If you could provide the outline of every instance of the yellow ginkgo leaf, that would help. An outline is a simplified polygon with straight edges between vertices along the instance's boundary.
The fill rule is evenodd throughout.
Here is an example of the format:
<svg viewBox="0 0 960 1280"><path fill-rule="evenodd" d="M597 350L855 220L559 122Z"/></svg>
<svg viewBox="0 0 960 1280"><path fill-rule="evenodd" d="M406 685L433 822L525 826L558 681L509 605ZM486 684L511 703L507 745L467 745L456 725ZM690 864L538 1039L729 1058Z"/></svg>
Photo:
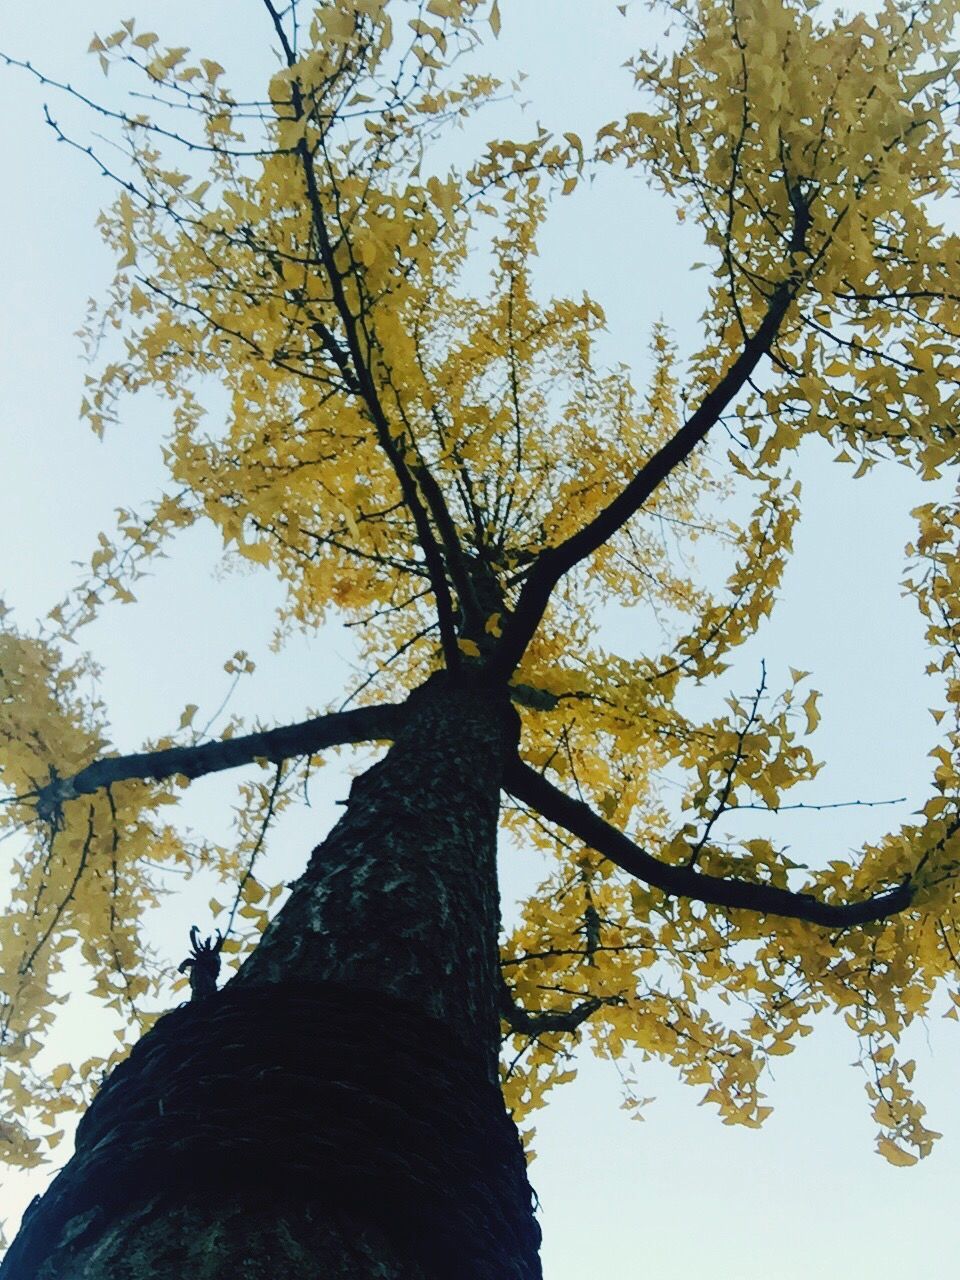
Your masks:
<svg viewBox="0 0 960 1280"><path fill-rule="evenodd" d="M917 1156L905 1151L888 1138L879 1138L877 1145L877 1150L890 1164L900 1167L908 1167L916 1164L918 1160Z"/></svg>
<svg viewBox="0 0 960 1280"><path fill-rule="evenodd" d="M190 725L198 709L198 705L190 703L186 706L181 714L179 722L179 728L183 729Z"/></svg>
<svg viewBox="0 0 960 1280"><path fill-rule="evenodd" d="M816 690L812 690L804 702L802 708L806 716L806 733L811 733L815 730L820 721L820 713L817 706L817 701L820 696L820 692Z"/></svg>
<svg viewBox="0 0 960 1280"><path fill-rule="evenodd" d="M53 1069L50 1075L50 1082L55 1089L61 1089L73 1073L73 1069L71 1065L67 1064L62 1064Z"/></svg>

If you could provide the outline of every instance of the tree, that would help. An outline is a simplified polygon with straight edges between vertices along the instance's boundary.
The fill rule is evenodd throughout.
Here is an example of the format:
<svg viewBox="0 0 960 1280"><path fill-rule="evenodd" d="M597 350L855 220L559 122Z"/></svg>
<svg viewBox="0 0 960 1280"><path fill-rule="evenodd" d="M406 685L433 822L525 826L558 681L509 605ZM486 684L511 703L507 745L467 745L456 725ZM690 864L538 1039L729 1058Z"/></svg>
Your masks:
<svg viewBox="0 0 960 1280"><path fill-rule="evenodd" d="M802 6L672 7L674 52L632 62L645 107L604 129L590 155L576 134L491 144L465 173L443 167L445 130L499 92L489 78L456 69L497 9L437 0L422 9L360 0L308 14L265 8L281 63L264 103L232 100L218 67L126 25L93 45L105 65L139 66L170 111L153 119L97 106L118 128L128 167L95 153L122 191L102 222L119 274L86 333L99 360L83 412L101 432L126 392L159 387L172 403L171 489L101 542L85 585L35 634L3 634L5 820L32 829L3 937L9 1154L37 1158L26 1120L76 1103L99 1062L42 1081L30 1067L55 999L50 985L77 944L102 996L143 1027L163 988L135 928L157 889L150 864L191 865L191 851L159 814L186 779L259 760L275 766L271 784L246 784L244 834L235 849L202 853L239 889L223 949L244 965L224 992L164 1017L98 1095L79 1131L77 1155L23 1228L5 1275L259 1274L258 1269L396 1275L457 1274L537 1274L528 1187L495 1084L500 1027L507 1032L505 1098L520 1121L566 1073L565 1050L587 1026L601 1049L663 1056L737 1123L761 1122L760 1070L826 1005L845 1010L876 1072L867 1085L888 1159L910 1162L932 1144L896 1037L955 969L957 509L945 500L924 504L908 583L924 613L950 708L930 799L918 821L848 862L807 873L770 841L736 839L724 825L732 808L771 807L817 768L800 735L818 719L815 693L759 689L703 724L685 712L685 685L712 678L772 607L800 502L785 461L804 437L820 433L863 470L893 458L934 477L956 459L956 239L937 226L937 200L955 184L956 141L949 127L951 5L822 24ZM360 625L371 678L344 709L279 729L192 742L189 709L172 740L136 756L110 755L104 711L90 699L88 660L65 662L61 649L108 596L128 600L137 576L170 534L205 518L236 555L274 568L288 589L287 625L313 627L331 609ZM655 373L645 397L594 354L604 315L590 299L540 301L531 281L537 233L552 204L589 175L636 164L702 227L714 275L702 346L682 372L665 328L654 332ZM266 830L326 748L368 740L393 745L354 785L345 814L272 920L283 889L256 880ZM556 872L497 955L495 840L500 799L506 830L556 856ZM727 545L735 564L723 595L688 581L657 535L666 527ZM666 612L664 651L618 656L603 643L601 600ZM753 515L738 526L717 519L715 496L734 484L755 495ZM670 769L689 779L679 815L658 802L656 779ZM489 246L490 287L474 288L468 259ZM714 992L746 1001L746 1019L727 1017ZM201 404L212 397L223 423L208 435ZM290 1170L265 1196L263 1171Z"/></svg>

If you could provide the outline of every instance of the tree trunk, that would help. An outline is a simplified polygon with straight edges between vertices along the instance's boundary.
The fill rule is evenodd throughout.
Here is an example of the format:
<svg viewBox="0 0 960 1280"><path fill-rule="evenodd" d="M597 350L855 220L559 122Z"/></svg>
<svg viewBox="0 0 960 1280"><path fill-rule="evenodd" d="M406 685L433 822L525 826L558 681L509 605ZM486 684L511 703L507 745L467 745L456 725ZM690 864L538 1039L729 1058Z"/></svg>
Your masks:
<svg viewBox="0 0 960 1280"><path fill-rule="evenodd" d="M408 699L406 724L384 759L354 781L345 815L320 847L253 955L221 993L166 1014L112 1075L78 1126L76 1154L25 1221L0 1270L0 1280L256 1280L282 1276L287 1280L536 1280L539 1242L520 1144L497 1087L498 1016L496 833L502 762L517 740L516 714L501 696L436 675Z"/></svg>

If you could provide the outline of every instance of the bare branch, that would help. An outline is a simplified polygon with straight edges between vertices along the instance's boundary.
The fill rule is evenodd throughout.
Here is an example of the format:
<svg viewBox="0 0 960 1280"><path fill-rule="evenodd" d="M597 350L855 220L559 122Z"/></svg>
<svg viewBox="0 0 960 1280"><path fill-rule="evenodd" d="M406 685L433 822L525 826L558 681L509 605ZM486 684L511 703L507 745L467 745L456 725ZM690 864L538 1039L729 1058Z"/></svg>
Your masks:
<svg viewBox="0 0 960 1280"><path fill-rule="evenodd" d="M36 792L38 813L45 818L52 818L66 800L93 793L116 782L134 780L161 780L179 775L194 778L262 760L278 763L294 757L310 755L330 746L374 740L393 740L398 730L402 707L397 704L385 704L329 714L289 725L205 744L101 758L93 762L71 777L61 778L56 775Z"/></svg>
<svg viewBox="0 0 960 1280"><path fill-rule="evenodd" d="M247 864L238 882L223 938L230 937L236 915L242 900L244 888L252 876L256 861L262 850L270 824L275 815L277 801L284 778L282 762L277 765L273 784L271 788L266 808L257 838L247 860Z"/></svg>
<svg viewBox="0 0 960 1280"><path fill-rule="evenodd" d="M292 66L296 59L296 55L283 27L281 17L279 12L271 0L262 0L270 16L276 34L279 40L287 65Z"/></svg>
<svg viewBox="0 0 960 1280"><path fill-rule="evenodd" d="M609 997L591 996L566 1010L529 1011L515 1004L507 982L501 982L499 1013L512 1032L535 1037L548 1032L570 1032L575 1030L595 1012L606 1004L623 1004L623 998L619 996Z"/></svg>
<svg viewBox="0 0 960 1280"><path fill-rule="evenodd" d="M766 663L761 659L761 679L755 694L750 711L738 733L736 748L726 771L726 775L712 812L706 822L701 836L691 851L688 865L695 866L703 850L716 823L729 807L728 803L735 784L736 773L744 758L744 745L746 737L756 720L760 702L766 686Z"/></svg>
<svg viewBox="0 0 960 1280"><path fill-rule="evenodd" d="M22 976L30 971L34 961L55 928L67 906L72 900L88 860L94 837L94 809L91 804L88 815L87 833L82 846L76 870L67 893L58 904L49 923L29 953L23 959L18 967L18 973Z"/></svg>
<svg viewBox="0 0 960 1280"><path fill-rule="evenodd" d="M878 807L906 803L907 796L875 800L864 800L858 799L845 801L822 803L798 802L771 806L766 804L741 802L727 808L726 813L728 817L744 810L753 810L777 814L788 811L822 811L852 807Z"/></svg>
<svg viewBox="0 0 960 1280"><path fill-rule="evenodd" d="M885 919L906 909L912 901L913 887L909 880L863 900L846 903L825 903L810 893L794 892L771 885L708 875L686 865L669 865L659 861L598 815L588 805L565 794L517 756L505 769L504 786L511 794L540 813L544 818L565 828L628 873L671 896L683 897L712 905L749 910L766 915L781 916L831 928L842 928Z"/></svg>

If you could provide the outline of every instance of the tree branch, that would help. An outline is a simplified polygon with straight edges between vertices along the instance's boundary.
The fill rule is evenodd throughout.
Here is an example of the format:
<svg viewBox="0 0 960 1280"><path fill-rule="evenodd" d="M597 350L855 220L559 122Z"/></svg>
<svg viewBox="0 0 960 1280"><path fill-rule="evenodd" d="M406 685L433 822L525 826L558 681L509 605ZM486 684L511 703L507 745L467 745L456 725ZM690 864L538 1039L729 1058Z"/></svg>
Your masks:
<svg viewBox="0 0 960 1280"><path fill-rule="evenodd" d="M414 522L436 602L441 641L448 669L457 670L460 664L460 652L457 645L456 624L444 560L417 490L417 482L406 462L403 450L393 438L358 331L358 319L349 305L341 274L336 265L310 149L305 139L301 139L295 150L303 174L310 218L322 264L327 274L335 307L343 325L358 394L367 407L379 442L396 476L404 500ZM277 12L270 0L264 0L282 44L287 66L295 64L294 52L286 38ZM290 85L294 119L304 119L307 109L299 83L294 79ZM440 491L438 486L435 492L427 490L423 495L437 519L435 500ZM455 567L459 562L460 549L458 542L455 548L446 547ZM447 510L441 500L444 515Z"/></svg>
<svg viewBox="0 0 960 1280"><path fill-rule="evenodd" d="M528 1011L515 1003L507 982L501 982L499 1004L499 1012L502 1019L514 1033L536 1036L549 1032L570 1032L575 1030L595 1012L606 1004L623 1002L622 997L611 997L591 996L567 1010Z"/></svg>
<svg viewBox="0 0 960 1280"><path fill-rule="evenodd" d="M746 341L737 359L677 433L650 459L620 493L586 525L562 543L541 553L526 579L515 608L504 626L502 638L490 665L491 674L505 679L515 670L544 613L554 587L564 574L600 547L639 510L662 481L689 456L695 447L703 440L735 396L741 390L772 343L798 286L793 276L775 288L766 315L753 336Z"/></svg>
<svg viewBox="0 0 960 1280"><path fill-rule="evenodd" d="M504 786L511 794L552 822L561 826L627 872L670 896L684 897L711 905L743 909L802 921L831 928L842 928L885 919L909 907L914 889L909 881L860 901L845 903L825 903L811 894L794 892L771 885L707 875L689 866L668 865L659 861L598 815L584 802L571 798L516 756L505 769Z"/></svg>
<svg viewBox="0 0 960 1280"><path fill-rule="evenodd" d="M276 34L280 43L287 65L292 66L297 58L293 48L287 37L280 14L271 0L262 0L269 15Z"/></svg>
<svg viewBox="0 0 960 1280"><path fill-rule="evenodd" d="M53 773L51 781L36 792L38 815L52 821L66 800L93 793L114 783L131 780L162 780L178 775L194 778L262 760L278 763L289 758L313 754L330 746L382 739L393 740L398 730L402 708L400 704L385 704L329 714L278 728L198 745L100 758L70 777L62 778Z"/></svg>

